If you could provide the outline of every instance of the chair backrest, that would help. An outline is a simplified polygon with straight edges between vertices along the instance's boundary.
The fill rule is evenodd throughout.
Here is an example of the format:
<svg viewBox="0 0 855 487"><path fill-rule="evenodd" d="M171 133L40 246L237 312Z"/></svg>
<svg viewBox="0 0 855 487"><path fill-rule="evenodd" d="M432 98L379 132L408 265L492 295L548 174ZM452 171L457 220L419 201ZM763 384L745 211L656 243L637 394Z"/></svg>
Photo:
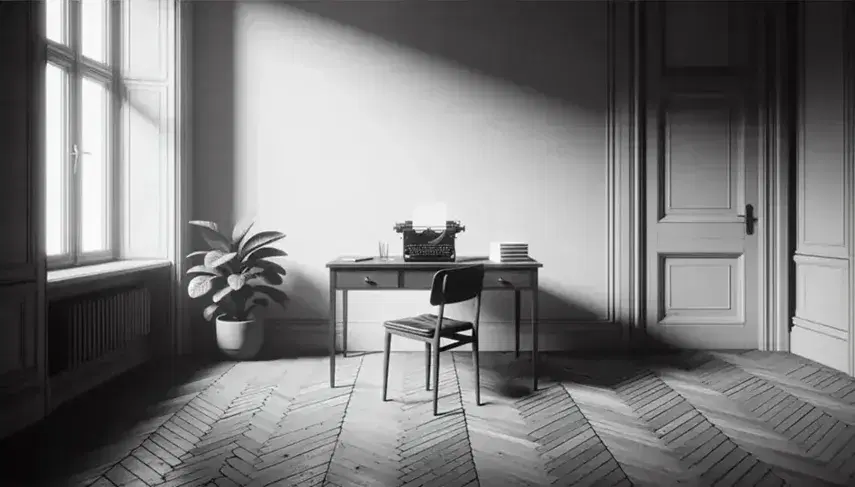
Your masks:
<svg viewBox="0 0 855 487"><path fill-rule="evenodd" d="M433 278L430 300L431 305L451 304L469 300L479 295L483 288L484 268L481 264L439 270Z"/></svg>

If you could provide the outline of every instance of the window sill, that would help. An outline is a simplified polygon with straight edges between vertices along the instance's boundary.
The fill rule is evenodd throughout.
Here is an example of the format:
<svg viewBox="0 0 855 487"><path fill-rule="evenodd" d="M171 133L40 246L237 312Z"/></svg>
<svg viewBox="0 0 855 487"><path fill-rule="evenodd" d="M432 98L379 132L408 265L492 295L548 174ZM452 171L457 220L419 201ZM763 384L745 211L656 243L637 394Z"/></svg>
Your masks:
<svg viewBox="0 0 855 487"><path fill-rule="evenodd" d="M75 286L105 279L118 277L143 271L167 267L171 266L171 262L167 260L122 260L105 263L47 271L47 290L51 290L68 286Z"/></svg>

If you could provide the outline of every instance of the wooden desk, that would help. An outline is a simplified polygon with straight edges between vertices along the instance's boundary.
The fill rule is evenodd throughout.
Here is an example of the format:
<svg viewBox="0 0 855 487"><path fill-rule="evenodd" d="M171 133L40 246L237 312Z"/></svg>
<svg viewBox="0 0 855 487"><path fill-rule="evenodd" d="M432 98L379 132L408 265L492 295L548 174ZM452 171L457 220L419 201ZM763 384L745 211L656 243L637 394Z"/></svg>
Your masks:
<svg viewBox="0 0 855 487"><path fill-rule="evenodd" d="M358 262L349 262L338 259L329 262L326 266L330 271L330 315L329 340L330 366L330 386L335 387L336 302L338 291L342 292L342 315L343 329L342 352L347 353L347 335L348 291L360 290L430 290L433 274L440 269L464 265L481 264L485 265L484 290L514 292L515 355L520 356L520 291L529 291L531 296L532 366L532 390L537 390L538 378L537 365L538 343L538 273L543 264L536 261L507 263L495 263L484 257L459 257L456 262L429 263L421 262L406 262L398 255L387 261L374 260ZM398 318L393 316L388 319Z"/></svg>

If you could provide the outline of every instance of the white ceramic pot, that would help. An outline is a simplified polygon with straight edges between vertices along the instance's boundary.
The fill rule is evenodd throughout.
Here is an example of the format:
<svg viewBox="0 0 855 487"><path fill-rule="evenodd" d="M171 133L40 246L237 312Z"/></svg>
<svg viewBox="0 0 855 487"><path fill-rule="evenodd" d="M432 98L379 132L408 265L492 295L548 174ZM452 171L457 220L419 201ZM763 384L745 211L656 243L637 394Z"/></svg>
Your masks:
<svg viewBox="0 0 855 487"><path fill-rule="evenodd" d="M254 358L261 349L264 339L264 334L263 321L254 319L243 321L232 321L217 317L216 320L216 334L217 344L224 354L230 358L240 360L246 360Z"/></svg>

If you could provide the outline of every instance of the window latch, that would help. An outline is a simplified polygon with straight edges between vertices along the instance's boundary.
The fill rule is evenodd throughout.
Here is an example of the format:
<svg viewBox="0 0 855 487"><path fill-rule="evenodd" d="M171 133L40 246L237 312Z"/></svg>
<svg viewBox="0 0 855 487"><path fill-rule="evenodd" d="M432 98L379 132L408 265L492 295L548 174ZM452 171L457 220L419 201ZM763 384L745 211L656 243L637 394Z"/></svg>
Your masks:
<svg viewBox="0 0 855 487"><path fill-rule="evenodd" d="M77 144L73 144L71 153L72 159L72 170L75 175L79 165L79 161L81 154L86 155L91 155L91 153L86 151L80 151Z"/></svg>

